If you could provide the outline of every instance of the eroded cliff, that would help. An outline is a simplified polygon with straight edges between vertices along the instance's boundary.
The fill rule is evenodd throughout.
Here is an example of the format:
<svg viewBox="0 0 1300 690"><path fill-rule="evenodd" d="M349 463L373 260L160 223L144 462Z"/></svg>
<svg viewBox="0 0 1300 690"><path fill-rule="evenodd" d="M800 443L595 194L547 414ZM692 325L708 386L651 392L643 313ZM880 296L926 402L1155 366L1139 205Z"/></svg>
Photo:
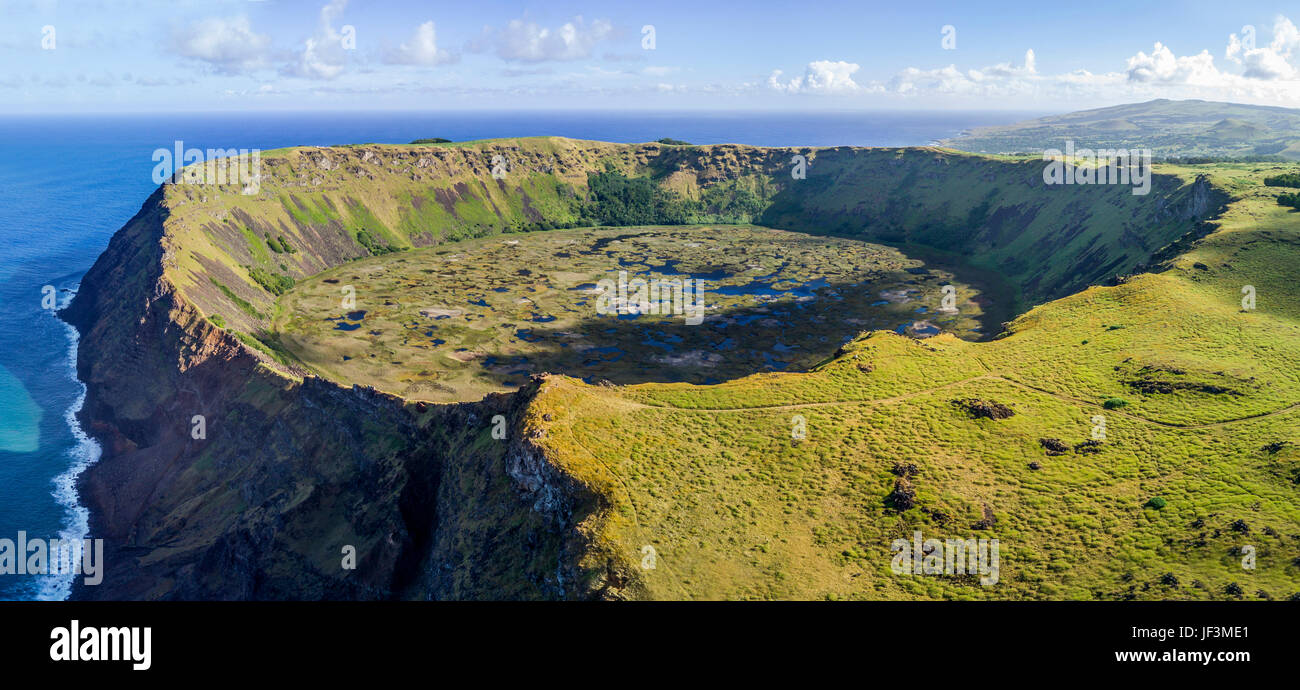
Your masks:
<svg viewBox="0 0 1300 690"><path fill-rule="evenodd" d="M1086 198L1055 196L1035 179L1041 166L923 149L764 149L737 146L677 147L538 139L451 146L299 148L265 154L258 193L245 196L237 186L165 184L115 236L63 316L82 333L77 372L88 388L82 423L105 444L103 459L81 477L82 496L92 513L92 533L109 541L105 584L75 590L80 598L292 599L347 598L614 598L644 595L628 553L615 553L600 539L615 485L549 456L528 402L551 379L539 378L517 394L454 405L428 405L314 376L279 348L266 328L282 285L361 256L491 233L582 224L587 216L589 175L607 170L650 179L708 217L761 222L786 228L921 244L959 253L979 251L1031 300L1053 296L1141 267L1160 249L1193 231L1222 199L1201 181L1159 175L1149 203L1136 203L1125 188L1086 189ZM761 203L744 214L709 202L711 190L752 194ZM788 174L794 154L808 156L811 172L801 181ZM494 416L505 417L505 439L493 438ZM343 568L346 547L355 547L356 569ZM504 160L505 176L493 176L496 156Z"/></svg>

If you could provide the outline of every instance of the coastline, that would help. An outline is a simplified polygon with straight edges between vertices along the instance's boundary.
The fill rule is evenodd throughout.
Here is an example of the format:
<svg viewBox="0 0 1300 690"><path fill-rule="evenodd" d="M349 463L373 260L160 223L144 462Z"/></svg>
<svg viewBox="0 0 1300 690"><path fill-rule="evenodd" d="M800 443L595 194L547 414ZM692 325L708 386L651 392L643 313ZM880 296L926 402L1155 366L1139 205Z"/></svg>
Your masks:
<svg viewBox="0 0 1300 690"><path fill-rule="evenodd" d="M78 378L76 366L81 335L73 325L56 316L67 331L69 340L66 360L69 378L81 388L75 402L64 412L64 419L77 442L63 454L70 462L67 469L52 479L54 497L65 511L63 526L58 535L60 542L78 542L90 536L90 513L88 507L80 500L79 479L102 455L102 446L82 428L78 416L85 403L87 392L87 385ZM41 582L36 592L35 600L62 601L70 598L76 574L68 573L49 577ZM59 310L65 309L78 292L79 284L72 288L59 305Z"/></svg>
<svg viewBox="0 0 1300 690"><path fill-rule="evenodd" d="M75 599L307 599L486 598L619 598L643 594L634 566L599 540L614 515L606 479L533 441L547 417L530 403L531 393L568 390L559 378L539 380L529 393L448 408L414 404L368 387L287 372L271 352L236 336L264 327L271 292L234 269L249 259L237 223L256 237L284 232L299 251L279 260L301 278L372 252L322 209L351 208L347 194L379 184L390 195L440 179L464 203L494 209L508 228L539 221L503 213L510 188L463 183L488 174L482 163L497 151L510 151L521 172L576 178L606 156L645 157L711 185L781 169L788 151L726 146L684 150L545 138L426 149L372 146L332 150L294 149L269 158L265 182L289 191L296 204L285 209L271 195L225 224L211 225L211 211L221 200L187 187L161 186L114 236L63 315L93 345L77 353L78 376L89 388L79 417L104 445L101 461L77 480L95 534L108 540L107 586L72 589ZM899 239L949 239L953 247L979 246L968 219L987 214L991 192L961 188L958 196L941 195L951 174L1009 184L1034 173L1021 164L930 149L843 149L817 151L818 175L811 184L781 189L761 222L795 232L844 236L895 247L925 263L942 263L932 253L903 250ZM1009 185L991 187L998 206L1016 209L1016 224L984 243L1004 247L1026 232L1049 233L1064 201ZM1062 244L1038 241L1007 264L1032 297L1050 297L1039 258L1061 253ZM1201 209L1199 185L1169 182L1160 191L1189 217L1163 231L1179 235ZM1114 247L1114 257L1092 246L1066 255L1087 262L1085 278L1099 278L1134 261ZM444 206L412 203L406 215L422 228L457 228L466 221L458 215L421 216ZM555 185L548 222L569 222L576 216ZM339 545L347 545L370 567L356 575L338 565ZM877 198L897 188L922 205L890 206ZM207 436L193 437L189 422L196 411L208 419ZM490 444L485 422L499 417L506 433ZM207 243L230 248L225 258L197 252ZM1135 204L1125 190L1104 189L1118 203ZM852 195L837 194L827 180L847 180ZM218 278L190 281L187 271ZM536 193L522 209L541 207Z"/></svg>

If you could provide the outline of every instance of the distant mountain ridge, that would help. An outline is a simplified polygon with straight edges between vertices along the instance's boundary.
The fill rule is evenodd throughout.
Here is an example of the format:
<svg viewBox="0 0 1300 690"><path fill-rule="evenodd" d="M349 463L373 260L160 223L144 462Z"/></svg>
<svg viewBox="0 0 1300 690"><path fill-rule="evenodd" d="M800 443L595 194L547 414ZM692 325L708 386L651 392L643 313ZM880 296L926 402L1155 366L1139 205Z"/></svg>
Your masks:
<svg viewBox="0 0 1300 690"><path fill-rule="evenodd" d="M1195 100L1158 99L1142 103L1122 105L1043 117L1010 125L977 128L960 136L940 142L944 146L966 151L984 153L1022 153L1060 147L1065 139L1073 139L1077 146L1101 148L1150 148L1156 158L1180 157L1242 158L1266 156L1289 160L1300 160L1300 109Z"/></svg>

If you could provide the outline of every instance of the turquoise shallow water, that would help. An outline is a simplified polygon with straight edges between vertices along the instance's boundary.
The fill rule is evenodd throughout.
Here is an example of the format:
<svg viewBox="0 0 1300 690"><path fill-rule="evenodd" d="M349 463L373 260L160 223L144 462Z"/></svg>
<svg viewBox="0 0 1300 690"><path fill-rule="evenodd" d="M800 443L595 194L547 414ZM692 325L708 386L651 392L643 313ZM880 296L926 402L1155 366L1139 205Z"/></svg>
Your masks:
<svg viewBox="0 0 1300 690"><path fill-rule="evenodd" d="M0 117L0 539L17 540L20 531L42 539L84 536L86 514L78 504L73 482L79 469L98 458L99 447L82 433L74 418L84 389L74 376L75 332L42 307L42 287L53 286L62 305L116 230L130 218L152 191L153 152L182 140L187 148L270 148L367 142L402 143L421 137L444 137L456 140L511 136L554 135L634 143L668 136L696 143L741 143L759 145L923 145L973 126L1010 123L1036 114L1022 113L719 114L715 113L459 113L435 114L289 114L194 116L40 116ZM64 598L69 580L50 576L0 575L0 599Z"/></svg>

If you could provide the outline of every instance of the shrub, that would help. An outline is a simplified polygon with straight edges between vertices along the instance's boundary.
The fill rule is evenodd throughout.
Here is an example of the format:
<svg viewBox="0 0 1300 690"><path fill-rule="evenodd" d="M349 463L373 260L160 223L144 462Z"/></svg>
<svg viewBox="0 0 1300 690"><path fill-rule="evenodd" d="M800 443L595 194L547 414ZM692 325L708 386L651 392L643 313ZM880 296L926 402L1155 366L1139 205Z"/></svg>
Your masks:
<svg viewBox="0 0 1300 690"><path fill-rule="evenodd" d="M1068 452L1070 446L1063 441L1057 438L1040 438L1039 441L1041 446L1046 449L1047 455L1060 455Z"/></svg>
<svg viewBox="0 0 1300 690"><path fill-rule="evenodd" d="M1103 406L1105 409L1110 410L1122 408L1128 405L1127 401L1121 398L1111 398L1104 401Z"/></svg>
<svg viewBox="0 0 1300 690"><path fill-rule="evenodd" d="M900 513L905 511L911 508L915 505L916 493L910 481L905 477L899 477L896 481L892 492L886 497L885 502L887 506Z"/></svg>
<svg viewBox="0 0 1300 690"><path fill-rule="evenodd" d="M358 243L362 245L371 255L379 255L398 251L387 244L382 242L365 228L359 228L356 237Z"/></svg>
<svg viewBox="0 0 1300 690"><path fill-rule="evenodd" d="M1300 173L1291 172L1293 173L1285 173L1280 175L1267 177L1264 180L1264 184L1268 186L1281 187L1300 188Z"/></svg>
<svg viewBox="0 0 1300 690"><path fill-rule="evenodd" d="M1078 453L1083 454L1096 454L1102 451L1103 442L1099 440L1090 439L1079 443L1074 446L1074 450Z"/></svg>
<svg viewBox="0 0 1300 690"><path fill-rule="evenodd" d="M249 274L260 286L268 292L277 296L282 294L292 288L295 284L295 280L291 277L283 275L271 273L259 267L249 267Z"/></svg>
<svg viewBox="0 0 1300 690"><path fill-rule="evenodd" d="M1014 416L1015 412L1007 405L997 402L971 398L972 399L959 399L951 401L953 405L965 410L972 418L986 418L994 420L1001 420Z"/></svg>
<svg viewBox="0 0 1300 690"><path fill-rule="evenodd" d="M296 253L296 249L290 246L283 236L271 237L269 234L264 237L270 249L276 253Z"/></svg>
<svg viewBox="0 0 1300 690"><path fill-rule="evenodd" d="M1145 506L1158 510L1163 509L1167 505L1167 501L1161 497L1157 496L1149 499Z"/></svg>

